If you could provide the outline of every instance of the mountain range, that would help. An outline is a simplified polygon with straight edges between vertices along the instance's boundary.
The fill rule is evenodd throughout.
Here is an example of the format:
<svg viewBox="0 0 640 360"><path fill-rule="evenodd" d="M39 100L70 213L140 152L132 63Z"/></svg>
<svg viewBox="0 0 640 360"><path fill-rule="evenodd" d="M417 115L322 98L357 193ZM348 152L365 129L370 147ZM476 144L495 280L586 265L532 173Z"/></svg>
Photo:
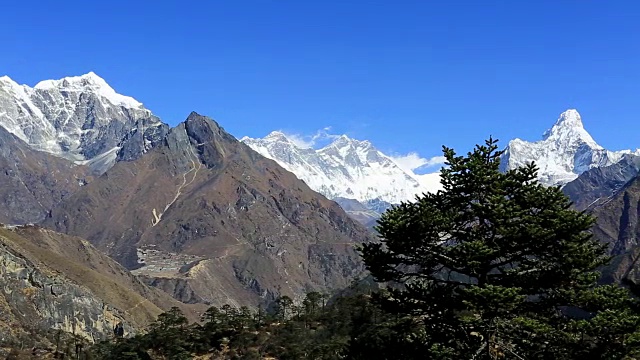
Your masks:
<svg viewBox="0 0 640 360"><path fill-rule="evenodd" d="M297 299L309 291L327 292L345 287L365 270L355 249L359 243L375 240L370 232L346 214L338 204L313 191L294 175L237 140L210 118L193 113L183 122L171 128L132 98L118 94L102 79L92 72L85 75L41 82L33 87L18 84L6 76L0 79L0 195L5 205L0 212L0 220L12 229L23 229L19 224L38 223L38 231L25 231L19 244L5 242L10 248L3 264L16 264L6 276L5 290L24 293L32 285L23 269L28 260L33 273L58 272L56 291L96 299L84 304L87 310L76 317L65 312L48 313L37 310L46 305L59 309L71 300L67 297L49 302L31 297L7 299L4 310L17 315L29 311L38 322L24 324L27 333L31 327L55 328L84 335L106 336L114 322L123 321L130 330L143 328L159 312L172 306L225 305L267 306L282 294ZM81 245L104 257L84 256L80 265L34 261L29 242L39 242L47 249L36 251L40 259L58 259ZM136 281L128 293L96 280L93 269L108 277L105 258L110 260L109 269L117 267L120 275ZM134 301L140 294L149 308L149 316L137 318L126 315L133 306L116 298L106 298L101 289L116 292ZM108 302L114 314L98 325L96 317ZM7 239L19 239L8 233Z"/></svg>
<svg viewBox="0 0 640 360"><path fill-rule="evenodd" d="M391 203L412 200L416 194L431 191L439 186L439 182L431 182L429 177L422 177L402 169L394 160L377 149L370 142L352 139L345 135L340 136L328 145L317 150L298 146L282 132L274 131L262 139L242 138L243 142L262 155L275 160L286 169L294 173L312 188L329 198L347 198L365 202L373 200L379 200Z"/></svg>
<svg viewBox="0 0 640 360"><path fill-rule="evenodd" d="M119 94L95 73L79 76L43 81L32 87L18 84L6 76L0 78L0 200L3 204L0 213L0 260L4 293L0 295L0 318L19 325L20 332L0 327L0 332L23 336L34 328L56 328L94 339L105 337L114 322L124 322L129 332L144 327L161 311L176 305L194 318L206 305L267 306L282 294L298 300L308 291L331 292L366 274L357 251L357 245L377 239L369 228L387 207L440 189L439 173L415 174L370 143L342 135L320 149L302 147L282 132L275 131L261 139L235 138L212 118L194 113L172 128L133 98ZM640 153L636 150L611 151L599 146L584 128L579 112L572 109L565 111L539 141L511 140L502 155L502 171L535 161L540 169L538 177L547 186L561 186L577 208L598 215L593 234L609 246L615 260L606 271L606 280L640 286L637 263L640 252L637 208L640 201ZM19 320L26 313L32 321Z"/></svg>
<svg viewBox="0 0 640 360"><path fill-rule="evenodd" d="M438 172L419 175L403 168L391 157L378 150L368 141L355 140L343 135L321 149L302 148L280 131L275 131L261 139L243 137L242 141L261 154L278 162L281 166L295 174L313 189L338 202L362 222L369 223L390 205L412 200L419 194L441 190ZM511 140L506 147L502 159L502 170L516 168L534 160L539 168L539 180L546 185L565 185L589 169L605 167L621 161L625 155L638 155L640 150L609 151L598 145L584 128L580 114L574 109L569 109L561 114L553 126L544 133L541 140L533 142L517 139ZM351 200L358 201L362 206L356 208Z"/></svg>

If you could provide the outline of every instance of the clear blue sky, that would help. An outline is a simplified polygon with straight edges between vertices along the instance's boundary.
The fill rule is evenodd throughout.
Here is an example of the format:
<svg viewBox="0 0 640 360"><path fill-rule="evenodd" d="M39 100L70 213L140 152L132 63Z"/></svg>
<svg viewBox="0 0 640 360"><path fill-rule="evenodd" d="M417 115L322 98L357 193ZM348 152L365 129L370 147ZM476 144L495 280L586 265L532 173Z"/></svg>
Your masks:
<svg viewBox="0 0 640 360"><path fill-rule="evenodd" d="M640 120L637 109L640 102L640 1L565 1L223 1L11 1L3 5L0 27L0 75L7 74L18 82L34 85L37 81L95 71L121 93L135 97L172 126L181 121L193 110L215 118L234 136L263 136L275 129L308 135L331 125L332 131L370 140L380 149L403 154L414 150L427 157L439 155L442 143L465 151L491 133L505 142L515 136L535 141L563 110L576 107L582 114L585 125L599 143L611 149L640 147Z"/></svg>

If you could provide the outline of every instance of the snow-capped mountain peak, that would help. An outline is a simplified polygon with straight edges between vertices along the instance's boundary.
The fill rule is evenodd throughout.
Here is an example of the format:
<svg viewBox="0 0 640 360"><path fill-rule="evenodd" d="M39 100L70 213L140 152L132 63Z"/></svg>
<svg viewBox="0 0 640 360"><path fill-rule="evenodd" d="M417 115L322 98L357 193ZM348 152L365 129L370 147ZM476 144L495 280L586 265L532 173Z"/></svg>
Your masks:
<svg viewBox="0 0 640 360"><path fill-rule="evenodd" d="M432 176L421 176L405 171L390 157L377 150L371 142L353 139L345 135L340 136L324 147L317 149L299 147L282 132L272 132L263 139L244 137L242 141L264 156L272 159L307 183L311 188L333 199L340 198L355 199L364 203L369 201L378 200L394 204L413 199L416 194L433 191L440 188L439 182Z"/></svg>
<svg viewBox="0 0 640 360"><path fill-rule="evenodd" d="M36 86L20 85L7 76L0 77L0 125L7 130L37 150L43 151L84 163L98 157L101 165L95 168L97 172L101 172L113 164L118 156L125 158L132 158L145 151L158 139L158 135L166 131L166 126L139 102L130 97L119 94L103 79L91 72L80 76L67 77L57 80L46 80L39 82Z"/></svg>
<svg viewBox="0 0 640 360"><path fill-rule="evenodd" d="M93 72L88 73L80 76L67 77L57 80L44 80L35 85L34 89L48 91L54 90L70 92L84 92L89 91L94 93L109 101L112 104L122 106L129 108L142 108L143 104L131 97L119 94L102 78Z"/></svg>
<svg viewBox="0 0 640 360"><path fill-rule="evenodd" d="M581 115L579 113L576 109L569 109L560 114L560 115L553 127L545 132L545 137L555 129L566 128L568 127L573 128L584 128L582 121Z"/></svg>
<svg viewBox="0 0 640 360"><path fill-rule="evenodd" d="M510 142L502 159L503 169L512 169L534 161L539 168L539 180L546 185L563 185L572 180L585 171L595 167L607 166L618 162L628 150L615 152L607 150L600 146L585 129L580 115L576 109L569 109L561 114L555 124L544 133L542 140L535 142L530 142L519 139L515 139Z"/></svg>
<svg viewBox="0 0 640 360"><path fill-rule="evenodd" d="M283 132L279 131L273 131L264 138L269 140L270 141L279 141L294 144L292 145L296 146Z"/></svg>
<svg viewBox="0 0 640 360"><path fill-rule="evenodd" d="M543 134L543 141L552 141L556 143L565 144L569 145L574 142L580 142L585 144L594 149L602 149L602 147L596 143L589 133L585 129L580 115L576 109L569 109L561 114L554 125Z"/></svg>

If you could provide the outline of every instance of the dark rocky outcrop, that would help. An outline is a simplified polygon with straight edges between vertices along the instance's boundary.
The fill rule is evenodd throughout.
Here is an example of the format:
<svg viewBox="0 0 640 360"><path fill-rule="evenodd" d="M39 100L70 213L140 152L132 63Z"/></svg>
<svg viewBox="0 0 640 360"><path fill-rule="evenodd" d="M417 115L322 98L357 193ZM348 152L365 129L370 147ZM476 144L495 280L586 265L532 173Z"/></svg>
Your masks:
<svg viewBox="0 0 640 360"><path fill-rule="evenodd" d="M640 247L638 246L640 237L640 226L639 222L640 210L640 177L635 177L623 186L620 190L589 207L587 211L591 212L597 220L593 228L593 234L599 240L608 245L608 249L613 258L611 263L603 271L603 281L628 284L636 288L640 283L640 262ZM612 190L608 189L600 191L603 192Z"/></svg>

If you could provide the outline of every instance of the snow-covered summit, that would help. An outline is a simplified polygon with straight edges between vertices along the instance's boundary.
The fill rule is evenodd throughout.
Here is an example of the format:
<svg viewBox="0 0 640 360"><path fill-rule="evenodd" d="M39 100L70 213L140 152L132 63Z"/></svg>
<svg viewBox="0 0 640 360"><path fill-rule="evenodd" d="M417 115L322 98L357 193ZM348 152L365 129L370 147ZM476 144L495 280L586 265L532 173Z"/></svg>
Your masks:
<svg viewBox="0 0 640 360"><path fill-rule="evenodd" d="M279 131L272 131L272 132L268 134L265 138L265 139L269 139L285 141L289 141L289 140L285 134L283 132ZM244 137L248 139L250 138L246 137Z"/></svg>
<svg viewBox="0 0 640 360"><path fill-rule="evenodd" d="M577 110L573 109L569 109L562 113L554 125L543 134L543 141L558 143L568 143L576 141L580 141L592 148L597 149L602 149L602 147L596 143L589 133L584 128L581 117Z"/></svg>
<svg viewBox="0 0 640 360"><path fill-rule="evenodd" d="M544 133L542 140L534 142L530 142L519 139L511 140L502 159L503 169L510 169L522 166L532 161L536 163L539 168L539 180L546 185L563 185L575 179L583 172L592 168L610 165L620 161L623 155L631 152L630 150L618 151L609 151L600 146L585 129L580 115L576 109L569 109L561 114L555 124Z"/></svg>
<svg viewBox="0 0 640 360"><path fill-rule="evenodd" d="M413 200L416 194L432 191L437 191L440 187L438 176L421 176L404 170L390 157L376 149L371 142L353 139L345 135L335 138L330 144L318 149L306 148L289 139L283 132L275 131L261 139L245 137L240 140L264 156L272 159L307 183L311 188L332 199L340 198L355 199L361 202L380 200L394 204L409 200Z"/></svg>
<svg viewBox="0 0 640 360"><path fill-rule="evenodd" d="M130 97L119 94L94 72L79 76L67 77L57 80L43 80L33 87L19 84L7 76L0 77L0 125L14 135L36 149L81 162L99 157L104 165L98 170L105 170L115 161L120 149L125 145L127 154L122 156L130 158L136 153L145 151L166 126L139 102Z"/></svg>
<svg viewBox="0 0 640 360"><path fill-rule="evenodd" d="M133 98L119 94L102 78L93 72L88 73L80 76L67 77L57 80L44 80L35 85L34 89L39 90L52 91L50 90L81 92L92 92L109 101L111 104L123 106L129 108L142 108L142 104Z"/></svg>

